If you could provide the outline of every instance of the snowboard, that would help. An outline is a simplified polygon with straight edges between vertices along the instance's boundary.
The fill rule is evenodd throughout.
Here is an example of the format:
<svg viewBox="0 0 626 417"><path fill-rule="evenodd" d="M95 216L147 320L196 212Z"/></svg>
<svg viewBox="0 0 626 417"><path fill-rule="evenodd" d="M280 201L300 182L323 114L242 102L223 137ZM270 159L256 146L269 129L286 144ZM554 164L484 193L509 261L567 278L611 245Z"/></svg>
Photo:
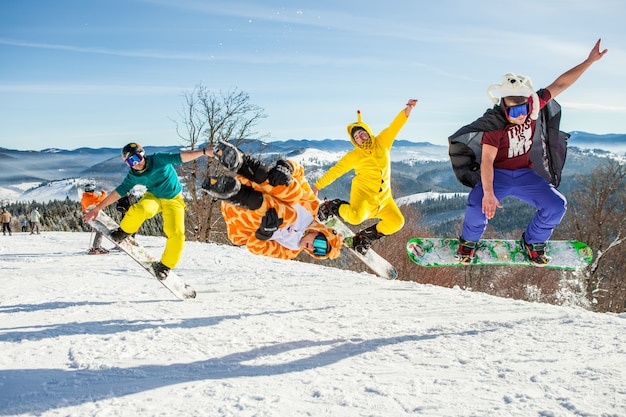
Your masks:
<svg viewBox="0 0 626 417"><path fill-rule="evenodd" d="M480 240L475 253L475 260L469 264L460 263L455 257L459 243L458 239L444 238L412 238L407 243L407 253L410 259L418 265L427 267L450 266L481 265L530 266L538 266L528 261L519 240L508 240L490 239ZM559 240L547 241L546 255L552 258L550 262L540 267L563 270L581 270L591 263L593 256L591 248L584 243L576 241Z"/></svg>
<svg viewBox="0 0 626 417"><path fill-rule="evenodd" d="M138 263L173 294L179 299L183 300L196 297L196 292L172 271L170 271L166 279L162 280L158 279L152 266L158 260L151 255L144 247L137 243L133 237L129 237L123 241L119 243L114 242L110 237L110 233L120 227L115 221L101 210L96 218L89 221L90 226L102 233L104 237L113 243Z"/></svg>
<svg viewBox="0 0 626 417"><path fill-rule="evenodd" d="M327 226L335 229L338 233L343 235L344 239L344 248L348 249L352 254L369 268L373 272L380 277L392 280L397 279L397 272L394 266L372 249L370 248L365 254L361 254L352 247L352 239L355 234L348 226L336 217L332 216L325 221L321 222Z"/></svg>

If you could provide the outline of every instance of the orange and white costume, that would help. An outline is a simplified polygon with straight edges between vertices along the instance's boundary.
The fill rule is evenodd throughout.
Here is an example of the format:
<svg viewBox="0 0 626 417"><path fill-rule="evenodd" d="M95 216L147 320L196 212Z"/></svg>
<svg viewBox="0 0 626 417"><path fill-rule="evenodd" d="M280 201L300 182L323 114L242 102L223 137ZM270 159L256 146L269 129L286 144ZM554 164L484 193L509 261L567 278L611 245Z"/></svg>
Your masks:
<svg viewBox="0 0 626 417"><path fill-rule="evenodd" d="M298 242L306 231L314 231L321 232L326 236L330 249L326 256L322 257L314 255L307 251L312 256L319 259L327 258L332 259L337 258L340 254L340 248L343 244L342 237L334 230L316 221L317 211L320 203L304 176L304 168L295 161L288 161L293 167L292 180L289 185L271 186L268 181L258 184L240 175L236 176L243 186L249 186L263 194L263 202L258 209L252 210L233 204L226 200L221 201L221 210L227 226L228 238L236 245L244 245L252 253L282 259L294 259L303 249L294 244L289 248L275 239L263 240L258 239L255 234L261 223L262 219L270 208L274 208L283 222L279 229L279 234L287 235L292 232L298 236L293 240Z"/></svg>

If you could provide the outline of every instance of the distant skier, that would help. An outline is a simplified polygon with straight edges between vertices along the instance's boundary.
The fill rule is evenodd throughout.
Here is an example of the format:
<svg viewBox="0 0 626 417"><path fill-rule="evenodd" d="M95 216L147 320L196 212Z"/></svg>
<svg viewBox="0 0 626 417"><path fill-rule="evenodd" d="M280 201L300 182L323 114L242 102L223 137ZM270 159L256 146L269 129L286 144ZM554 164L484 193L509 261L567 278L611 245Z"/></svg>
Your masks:
<svg viewBox="0 0 626 417"><path fill-rule="evenodd" d="M338 216L346 222L356 225L373 218L380 218L379 222L357 233L353 241L354 248L361 253L365 253L370 247L372 242L384 236L398 232L404 225L404 218L394 201L391 189L391 175L390 152L396 137L408 119L412 110L418 102L414 99L410 99L403 110L398 114L388 127L375 136L369 126L362 122L361 112L357 111L358 121L347 126L347 132L355 148L344 156L317 181L312 189L315 194L351 170L355 170L355 176L352 181L349 202L338 199L327 201L320 207L319 217L322 221L333 215Z"/></svg>
<svg viewBox="0 0 626 417"><path fill-rule="evenodd" d="M533 170L530 155L539 111L551 100L568 88L595 62L602 58L607 50L601 51L598 39L585 61L559 76L553 83L538 93L534 91L530 78L510 73L504 74L502 84L492 85L487 92L493 101L499 103L470 125L464 127L451 136L450 140L462 134L482 132L482 155L480 163L480 180L469 194L456 258L463 263L471 263L474 259L476 247L485 230L488 220L495 216L497 208L502 208L500 201L509 196L519 199L535 207L537 212L521 237L523 249L531 262L538 266L545 266L551 259L545 254L546 243L555 228L561 221L566 211L566 199L556 188ZM498 89L500 99L493 96L490 91Z"/></svg>
<svg viewBox="0 0 626 417"><path fill-rule="evenodd" d="M91 207L93 207L106 198L107 194L105 190L96 191L96 187L94 183L91 182L84 185L81 200L81 205L83 213L87 211ZM93 242L88 251L89 254L106 254L110 252L101 246L103 237L101 232L96 230Z"/></svg>
<svg viewBox="0 0 626 417"><path fill-rule="evenodd" d="M36 207L31 211L30 215L31 229L31 235L35 233L40 235L40 225L42 220L42 216Z"/></svg>
<svg viewBox="0 0 626 417"><path fill-rule="evenodd" d="M137 203L131 206L120 223L120 228L111 234L112 239L119 243L138 230L146 220L162 212L163 224L163 230L167 238L165 247L160 261L154 265L155 272L160 279L165 279L169 273L170 269L175 268L179 261L183 250L185 239L185 227L184 223L186 206L182 196L182 185L174 168L173 164L182 164L202 157L205 153L204 149L179 153L157 153L147 156L142 146L136 143L128 143L122 150L122 158L130 169L123 182L102 201L84 214L84 220L88 221L96 217L99 211L126 195L135 185L140 184L146 186L147 191Z"/></svg>
<svg viewBox="0 0 626 417"><path fill-rule="evenodd" d="M10 228L10 223L12 216L9 211L5 208L3 208L0 217L2 222L2 226L3 234L4 236L8 232L10 236L12 235L11 226Z"/></svg>
<svg viewBox="0 0 626 417"><path fill-rule="evenodd" d="M316 259L333 259L339 257L342 244L341 236L332 229L318 222L315 218L320 203L304 176L304 168L296 162L279 160L271 169L258 160L246 155L229 143L221 142L212 149L207 149L207 154L215 157L229 170L237 174L237 177L225 175L207 177L202 186L209 195L222 200L221 209L227 228L228 236L233 244L245 246L252 253L282 259L293 259L303 251Z"/></svg>

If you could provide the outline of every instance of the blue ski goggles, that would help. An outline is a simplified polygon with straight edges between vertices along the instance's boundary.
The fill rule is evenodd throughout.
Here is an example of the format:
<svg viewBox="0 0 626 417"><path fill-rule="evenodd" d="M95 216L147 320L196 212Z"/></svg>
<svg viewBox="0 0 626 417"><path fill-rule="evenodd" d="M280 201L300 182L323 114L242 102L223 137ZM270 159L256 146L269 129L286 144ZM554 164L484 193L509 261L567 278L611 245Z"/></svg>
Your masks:
<svg viewBox="0 0 626 417"><path fill-rule="evenodd" d="M324 234L320 232L318 234L313 241L313 248L314 246L313 254L317 256L326 256L328 252L328 242Z"/></svg>
<svg viewBox="0 0 626 417"><path fill-rule="evenodd" d="M139 163L143 160L143 156L140 154L135 154L124 160L131 169L134 165L134 164Z"/></svg>
<svg viewBox="0 0 626 417"><path fill-rule="evenodd" d="M514 119L520 116L527 116L529 113L529 103L527 102L525 103L524 103L509 107L507 107L507 114L509 118Z"/></svg>

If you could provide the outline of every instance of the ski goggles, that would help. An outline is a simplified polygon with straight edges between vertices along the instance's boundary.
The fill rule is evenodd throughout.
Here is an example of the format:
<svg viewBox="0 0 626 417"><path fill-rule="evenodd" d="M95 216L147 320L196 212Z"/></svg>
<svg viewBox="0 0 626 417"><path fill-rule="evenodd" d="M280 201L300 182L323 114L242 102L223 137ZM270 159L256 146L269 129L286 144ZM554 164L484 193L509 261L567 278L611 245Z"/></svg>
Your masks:
<svg viewBox="0 0 626 417"><path fill-rule="evenodd" d="M141 154L135 154L125 159L125 163L126 162L128 166L132 168L135 165L133 164L140 163L143 159L143 158Z"/></svg>
<svg viewBox="0 0 626 417"><path fill-rule="evenodd" d="M527 116L529 113L529 103L527 102L525 103L524 103L509 107L507 107L507 114L509 118L514 119L520 116Z"/></svg>
<svg viewBox="0 0 626 417"><path fill-rule="evenodd" d="M317 256L326 256L328 252L328 242L324 234L320 232L318 234L313 241L313 254Z"/></svg>

